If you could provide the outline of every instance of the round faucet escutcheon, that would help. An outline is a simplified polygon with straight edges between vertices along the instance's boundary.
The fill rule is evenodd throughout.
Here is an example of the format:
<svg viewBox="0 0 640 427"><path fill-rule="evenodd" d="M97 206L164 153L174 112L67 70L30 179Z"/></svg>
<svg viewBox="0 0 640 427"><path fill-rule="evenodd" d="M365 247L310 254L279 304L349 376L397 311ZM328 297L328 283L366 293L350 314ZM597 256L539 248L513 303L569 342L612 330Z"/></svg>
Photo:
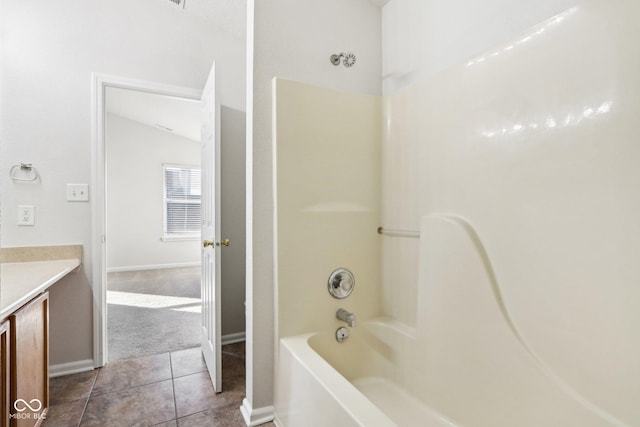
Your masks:
<svg viewBox="0 0 640 427"><path fill-rule="evenodd" d="M334 298L341 299L348 297L352 292L355 286L355 280L353 275L347 268L338 268L332 272L328 280L328 291Z"/></svg>

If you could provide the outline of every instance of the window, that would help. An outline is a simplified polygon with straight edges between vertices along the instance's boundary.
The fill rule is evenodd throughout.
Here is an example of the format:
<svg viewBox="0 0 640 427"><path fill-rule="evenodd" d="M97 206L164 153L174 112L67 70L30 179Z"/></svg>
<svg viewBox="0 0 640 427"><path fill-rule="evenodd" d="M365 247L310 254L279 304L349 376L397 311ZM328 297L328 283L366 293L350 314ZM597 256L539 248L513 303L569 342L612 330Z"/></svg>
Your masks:
<svg viewBox="0 0 640 427"><path fill-rule="evenodd" d="M192 166L164 164L163 168L164 184L164 225L163 240L199 238L201 225L200 213L201 199L201 175L199 167Z"/></svg>

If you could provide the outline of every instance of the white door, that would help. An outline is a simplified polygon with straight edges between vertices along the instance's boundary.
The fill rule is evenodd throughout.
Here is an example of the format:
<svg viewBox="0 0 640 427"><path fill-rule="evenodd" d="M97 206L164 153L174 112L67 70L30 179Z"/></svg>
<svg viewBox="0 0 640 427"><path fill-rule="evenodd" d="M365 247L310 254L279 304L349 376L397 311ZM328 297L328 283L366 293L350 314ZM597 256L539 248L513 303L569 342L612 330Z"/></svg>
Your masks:
<svg viewBox="0 0 640 427"><path fill-rule="evenodd" d="M211 70L201 98L202 104L202 128L201 189L202 223L201 236L202 240L201 275L202 319L201 344L202 352L216 393L222 391L221 368L221 289L220 217L220 112L214 63Z"/></svg>

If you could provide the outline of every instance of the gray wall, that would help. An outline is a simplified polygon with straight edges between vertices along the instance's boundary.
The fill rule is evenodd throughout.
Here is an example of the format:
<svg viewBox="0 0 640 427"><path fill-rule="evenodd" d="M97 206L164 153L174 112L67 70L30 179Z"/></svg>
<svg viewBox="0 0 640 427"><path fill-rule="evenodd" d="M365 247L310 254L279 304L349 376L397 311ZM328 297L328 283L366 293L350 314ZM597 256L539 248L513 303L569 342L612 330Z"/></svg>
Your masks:
<svg viewBox="0 0 640 427"><path fill-rule="evenodd" d="M224 247L222 251L222 335L245 332L245 253L246 249L245 210L245 137L246 132L245 123L246 114L241 111L222 106L221 111L221 225L222 235L220 239L228 238L231 243L229 247Z"/></svg>

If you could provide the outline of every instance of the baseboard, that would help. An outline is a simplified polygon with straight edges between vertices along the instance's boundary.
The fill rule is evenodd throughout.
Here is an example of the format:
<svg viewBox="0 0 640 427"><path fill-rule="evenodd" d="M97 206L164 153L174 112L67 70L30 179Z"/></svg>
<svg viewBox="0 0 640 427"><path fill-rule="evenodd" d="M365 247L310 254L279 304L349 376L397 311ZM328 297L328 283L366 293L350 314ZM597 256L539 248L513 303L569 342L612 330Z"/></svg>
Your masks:
<svg viewBox="0 0 640 427"><path fill-rule="evenodd" d="M278 414L274 414L274 417L273 422L276 427L284 427L284 425L279 419L277 415Z"/></svg>
<svg viewBox="0 0 640 427"><path fill-rule="evenodd" d="M250 402L245 398L242 403L240 410L245 422L248 427L252 427L260 425L274 420L274 407L272 406L254 409L251 406Z"/></svg>
<svg viewBox="0 0 640 427"><path fill-rule="evenodd" d="M221 344L224 345L236 343L245 341L246 336L245 332L240 332L238 333L229 334L221 336Z"/></svg>
<svg viewBox="0 0 640 427"><path fill-rule="evenodd" d="M83 372L90 371L95 368L93 359L87 359L78 361L60 364L52 365L49 366L49 377L52 378ZM245 341L245 332L241 332L239 333L228 334L221 337L221 343L224 345Z"/></svg>
<svg viewBox="0 0 640 427"><path fill-rule="evenodd" d="M200 262L187 262L183 263L162 264L150 265L139 265L135 266L113 267L107 267L107 273L118 272L141 271L147 270L168 269L172 268L195 267L200 266Z"/></svg>
<svg viewBox="0 0 640 427"><path fill-rule="evenodd" d="M94 369L94 359L87 359L78 361L54 365L49 365L49 377L52 378L72 374L83 372L90 371Z"/></svg>

